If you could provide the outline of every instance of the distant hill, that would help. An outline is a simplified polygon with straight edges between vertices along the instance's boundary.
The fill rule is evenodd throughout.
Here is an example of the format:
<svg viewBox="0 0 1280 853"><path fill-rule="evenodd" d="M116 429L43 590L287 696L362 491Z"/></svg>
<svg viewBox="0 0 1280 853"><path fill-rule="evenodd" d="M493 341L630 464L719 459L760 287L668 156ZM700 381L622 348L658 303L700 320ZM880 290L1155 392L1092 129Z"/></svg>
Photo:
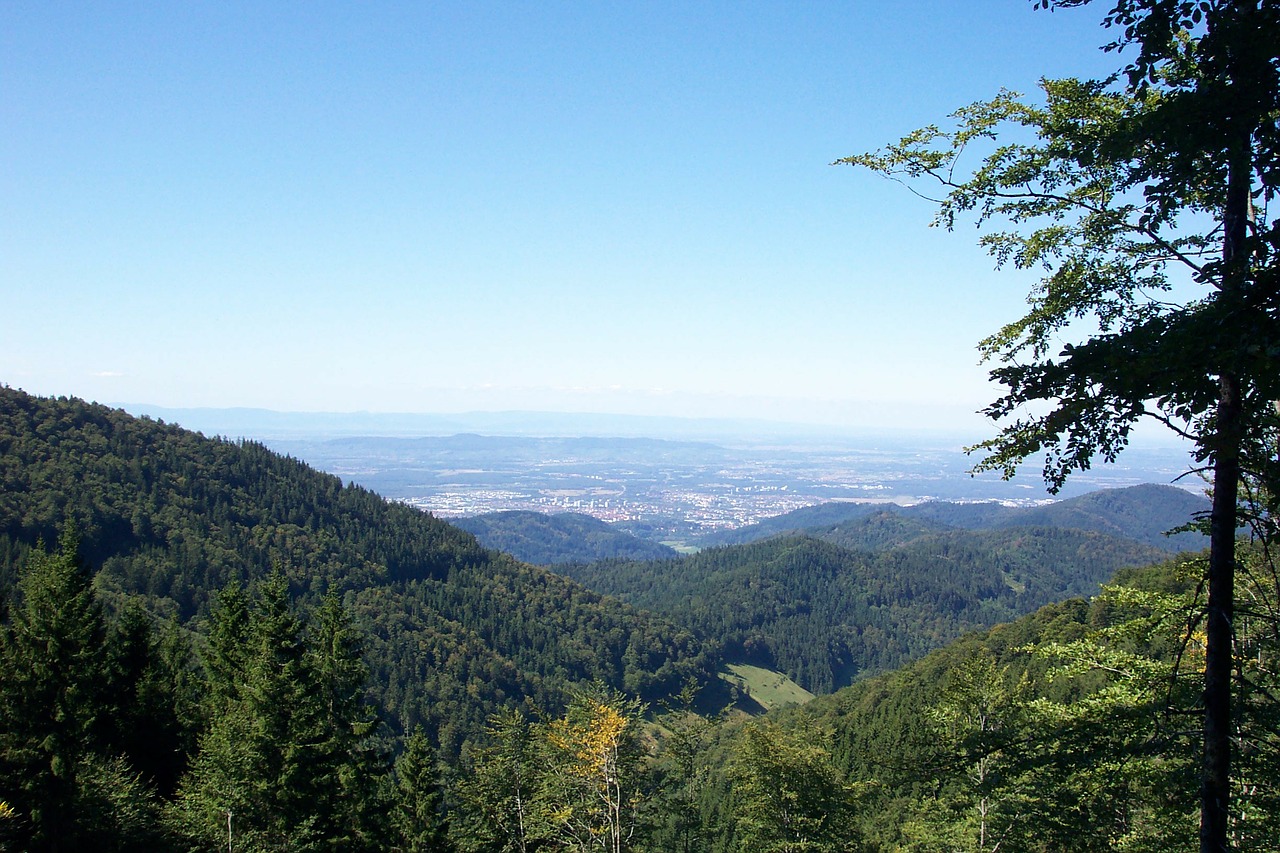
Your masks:
<svg viewBox="0 0 1280 853"><path fill-rule="evenodd" d="M79 527L83 555L98 571L96 586L109 603L133 596L159 617L173 616L199 631L213 594L231 581L253 581L277 565L284 569L296 598L311 603L328 590L339 592L368 635L365 645L375 695L394 721L439 733L444 752L454 754L497 708L528 698L554 708L576 684L597 681L657 700L692 679L718 683L715 648L663 619L634 609L544 570L482 548L472 535L410 507L399 505L251 442L224 441L75 399L41 399L0 385L0 600L6 598L25 550L40 540L53 543L68 521Z"/></svg>
<svg viewBox="0 0 1280 853"><path fill-rule="evenodd" d="M928 522L883 512L827 529L831 542L812 536L779 536L750 544L711 549L681 559L645 562L615 560L579 566L564 566L559 569L589 587L662 614L724 644L725 658L781 671L812 693L825 693L848 684L864 673L889 669L928 652L970 630L1012 619L1050 602L1074 595L1090 595L1120 567L1152 563L1168 554L1153 546L1092 531L1047 527L973 531L943 528Z"/></svg>
<svg viewBox="0 0 1280 853"><path fill-rule="evenodd" d="M1019 515L1025 508L1008 506L996 501L955 502L951 501L929 501L898 509L904 514L920 519L964 529L987 529L998 527Z"/></svg>
<svg viewBox="0 0 1280 853"><path fill-rule="evenodd" d="M1011 507L995 502L961 502L933 501L904 507L893 504L859 504L838 502L805 508L731 531L717 532L698 541L704 547L752 542L783 533L806 533L826 537L825 532L834 526L888 512L933 525L974 530L1020 527L1053 527L1089 530L1142 542L1169 551L1198 550L1207 546L1207 538L1193 531L1166 537L1165 533L1182 526L1209 509L1209 499L1172 485L1146 484L1124 488L1101 490L1036 507Z"/></svg>
<svg viewBox="0 0 1280 853"><path fill-rule="evenodd" d="M677 556L677 552L670 547L625 533L605 522L587 515L575 513L547 514L530 511L505 511L451 520L454 525L473 534L484 546L508 553L520 560L537 565L549 565L569 563L585 563L614 558L634 560L666 559Z"/></svg>
<svg viewBox="0 0 1280 853"><path fill-rule="evenodd" d="M448 414L365 412L290 412L251 408L171 408L142 403L125 403L120 406L132 414L165 420L208 435L270 439L302 439L356 437L452 436L461 433L542 438L621 437L646 439L656 435L697 441L805 439L822 440L847 436L847 429L755 419L700 418L589 413L567 413L536 411L479 411Z"/></svg>
<svg viewBox="0 0 1280 853"><path fill-rule="evenodd" d="M931 535L955 531L955 529L939 522L908 516L896 507L877 506L871 513L850 518L832 525L811 528L801 533L853 550L875 552L907 544Z"/></svg>
<svg viewBox="0 0 1280 853"><path fill-rule="evenodd" d="M792 534L812 529L825 527L849 520L860 518L896 505L888 504L841 502L831 502L803 508L769 518L753 524L729 530L717 531L697 539L696 544L703 548L750 543L781 534Z"/></svg>
<svg viewBox="0 0 1280 853"><path fill-rule="evenodd" d="M1208 546L1208 538L1202 534L1189 532L1169 537L1165 533L1188 523L1198 514L1208 513L1211 502L1202 494L1198 495L1169 485L1145 484L1122 489L1097 491L1064 501L1020 510L996 526L1005 527L1043 525L1090 530L1133 539L1170 550L1198 550Z"/></svg>

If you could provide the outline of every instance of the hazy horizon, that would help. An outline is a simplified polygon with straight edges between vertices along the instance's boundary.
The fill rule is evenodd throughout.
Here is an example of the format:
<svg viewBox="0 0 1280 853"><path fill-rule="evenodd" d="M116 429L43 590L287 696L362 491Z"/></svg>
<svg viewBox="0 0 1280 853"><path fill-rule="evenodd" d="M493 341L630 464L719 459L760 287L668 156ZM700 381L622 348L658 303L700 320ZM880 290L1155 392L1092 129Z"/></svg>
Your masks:
<svg viewBox="0 0 1280 853"><path fill-rule="evenodd" d="M967 227L951 234L927 227L932 207L894 183L830 163L877 147L1004 87L1033 92L1041 76L1102 75L1115 67L1098 9L1037 11L1025 0L966 5L913 0L886 12L880 3L714 5L466 4L127 6L8 5L1 8L0 95L0 284L9 322L0 346L0 381L43 395L152 402L167 407L251 407L293 411L433 411L527 410L770 420L892 430L927 422L942 428L986 432L977 410L995 397L974 345L1024 310L1028 276L996 272Z"/></svg>
<svg viewBox="0 0 1280 853"><path fill-rule="evenodd" d="M450 412L286 411L252 407L210 407L176 408L134 403L107 403L135 415L144 415L212 435L251 439L318 440L351 437L444 437L468 433L496 436L529 437L605 437L700 441L740 444L818 445L860 447L877 443L904 446L964 448L995 434L995 428L971 429L915 423L905 427L847 426L761 418L704 417L526 410ZM1130 449L1171 458L1188 455L1188 445L1154 422L1135 430Z"/></svg>
<svg viewBox="0 0 1280 853"><path fill-rule="evenodd" d="M260 431L275 429L288 433L401 436L454 434L458 431L519 435L578 434L657 438L703 434L743 438L779 436L798 437L852 437L891 433L980 438L983 432L920 424L905 430L874 425L847 425L789 420L781 418L673 415L527 409L448 411L373 411L365 410L291 411L259 407L167 407L144 403L108 402L104 403L136 415L147 415L202 431L228 435L227 427L242 426Z"/></svg>

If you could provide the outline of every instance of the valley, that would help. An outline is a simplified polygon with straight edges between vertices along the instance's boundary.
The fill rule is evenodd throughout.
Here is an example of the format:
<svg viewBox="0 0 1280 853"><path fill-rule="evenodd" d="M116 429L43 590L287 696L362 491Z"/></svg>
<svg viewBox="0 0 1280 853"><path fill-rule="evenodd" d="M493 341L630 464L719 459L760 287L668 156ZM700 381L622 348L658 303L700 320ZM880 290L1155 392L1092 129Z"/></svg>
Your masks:
<svg viewBox="0 0 1280 853"><path fill-rule="evenodd" d="M414 833L431 832L437 850L501 850L511 796L530 803L549 849L572 849L563 816L597 801L583 774L585 750L605 733L634 803L635 851L758 849L737 835L777 778L806 780L793 794L829 828L822 850L893 850L922 831L950 832L956 821L935 808L966 808L970 735L952 723L989 696L1001 724L987 748L1026 807L1007 823L1026 842L1047 832L1065 850L1054 805L1097 782L1034 744L1074 743L1072 755L1132 754L1131 773L1108 776L1071 827L1101 825L1113 804L1139 783L1183 791L1190 745L1180 734L1147 757L1162 706L1193 703L1196 648L1184 636L1197 600L1198 542L1163 537L1206 505L1188 489L1142 483L1047 502L1045 497L981 499L981 481L925 492L952 457L765 449L683 441L514 438L363 439L328 445L330 474L254 440L214 438L98 405L0 388L0 600L0 769L0 801L44 823L5 827L49 850L68 831L82 849L212 849L225 839L228 812L236 816L238 849L305 849L293 839L338 838L354 826L371 850L408 849ZM704 525L679 518L701 550L687 557L586 514L490 513L447 521L371 491L420 488L429 475L511 485L524 465L529 482L647 475L635 492L675 479L710 505L730 487L804 498L791 511ZM1243 624L1251 676L1272 691L1272 620ZM1262 780L1276 777L1273 748L1240 763L1260 814L1275 811ZM840 458L847 485L892 485L878 501L822 500ZM1263 554L1248 554L1247 597L1276 613ZM1249 706L1245 734L1274 731L1273 702ZM1097 670L1095 658L1152 675L1142 683ZM48 785L58 763L75 766L76 779L55 796ZM1136 796L1124 808L1143 817L1170 800ZM85 721L79 733L63 740L49 734L67 717ZM897 495L956 499L891 503ZM126 839L124 848L99 845L101 837ZM1184 806L1158 813L1185 822Z"/></svg>
<svg viewBox="0 0 1280 853"><path fill-rule="evenodd" d="M682 547L708 534L740 528L802 508L832 502L913 504L933 500L964 502L994 501L1013 506L1031 506L1100 489L1173 482L1189 467L1186 452L1175 448L1133 448L1119 463L1080 474L1057 496L1047 493L1033 465L1008 482L992 474L967 475L975 460L963 452L964 438L923 433L894 435L773 436L767 441L725 435L715 441L624 436L527 436L463 434L447 436L382 436L318 438L256 436L268 446L390 498L447 519L516 510L590 515L646 538ZM1189 491L1203 492L1200 482L1188 477L1177 483Z"/></svg>

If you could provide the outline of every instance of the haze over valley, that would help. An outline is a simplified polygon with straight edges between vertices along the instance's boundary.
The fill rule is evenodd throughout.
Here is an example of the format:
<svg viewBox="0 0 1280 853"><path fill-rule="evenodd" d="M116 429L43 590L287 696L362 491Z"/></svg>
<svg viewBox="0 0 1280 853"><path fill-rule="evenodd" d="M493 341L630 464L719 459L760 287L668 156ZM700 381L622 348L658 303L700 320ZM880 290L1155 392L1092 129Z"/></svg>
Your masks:
<svg viewBox="0 0 1280 853"><path fill-rule="evenodd" d="M1199 494L1204 484L1185 474L1191 464L1185 451L1169 444L1130 448L1115 464L1100 466L1071 478L1059 495L1047 493L1038 469L1029 463L1013 481L992 474L968 475L977 458L962 450L977 438L938 431L855 431L771 422L558 414L537 412L442 415L313 414L239 410L177 410L129 404L125 408L214 434L249 438L388 497L447 519L515 510L589 515L651 539L683 545L714 532L739 528L798 509L835 501L913 504L928 501L997 501L1013 506L1027 506L1079 495L1101 488L1120 488L1145 483L1176 484Z"/></svg>

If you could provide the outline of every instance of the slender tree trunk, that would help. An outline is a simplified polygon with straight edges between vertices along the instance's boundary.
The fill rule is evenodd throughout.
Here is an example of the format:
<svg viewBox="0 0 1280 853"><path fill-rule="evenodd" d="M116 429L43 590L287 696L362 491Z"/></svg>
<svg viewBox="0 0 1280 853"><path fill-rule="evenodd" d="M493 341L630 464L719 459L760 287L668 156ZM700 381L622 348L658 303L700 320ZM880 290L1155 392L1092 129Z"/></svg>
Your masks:
<svg viewBox="0 0 1280 853"><path fill-rule="evenodd" d="M1211 534L1206 631L1200 845L1201 853L1228 853L1230 801L1234 604L1235 544L1238 525L1237 503L1244 433L1242 382L1233 364L1219 365L1219 395L1214 434L1214 492L1210 530ZM1252 175L1252 126L1236 127L1231 137L1228 180L1223 219L1223 276L1220 297L1233 310L1241 310L1249 283L1249 260L1247 251Z"/></svg>
<svg viewBox="0 0 1280 853"><path fill-rule="evenodd" d="M1200 844L1201 853L1223 853L1227 852L1231 757L1231 692L1236 521L1236 501L1240 472L1238 439L1233 445L1220 448L1215 463L1206 629L1206 652L1205 665ZM1231 443L1223 428L1237 432L1240 418L1239 381L1233 376L1224 376L1220 378L1221 394L1218 410L1218 432L1225 446Z"/></svg>

